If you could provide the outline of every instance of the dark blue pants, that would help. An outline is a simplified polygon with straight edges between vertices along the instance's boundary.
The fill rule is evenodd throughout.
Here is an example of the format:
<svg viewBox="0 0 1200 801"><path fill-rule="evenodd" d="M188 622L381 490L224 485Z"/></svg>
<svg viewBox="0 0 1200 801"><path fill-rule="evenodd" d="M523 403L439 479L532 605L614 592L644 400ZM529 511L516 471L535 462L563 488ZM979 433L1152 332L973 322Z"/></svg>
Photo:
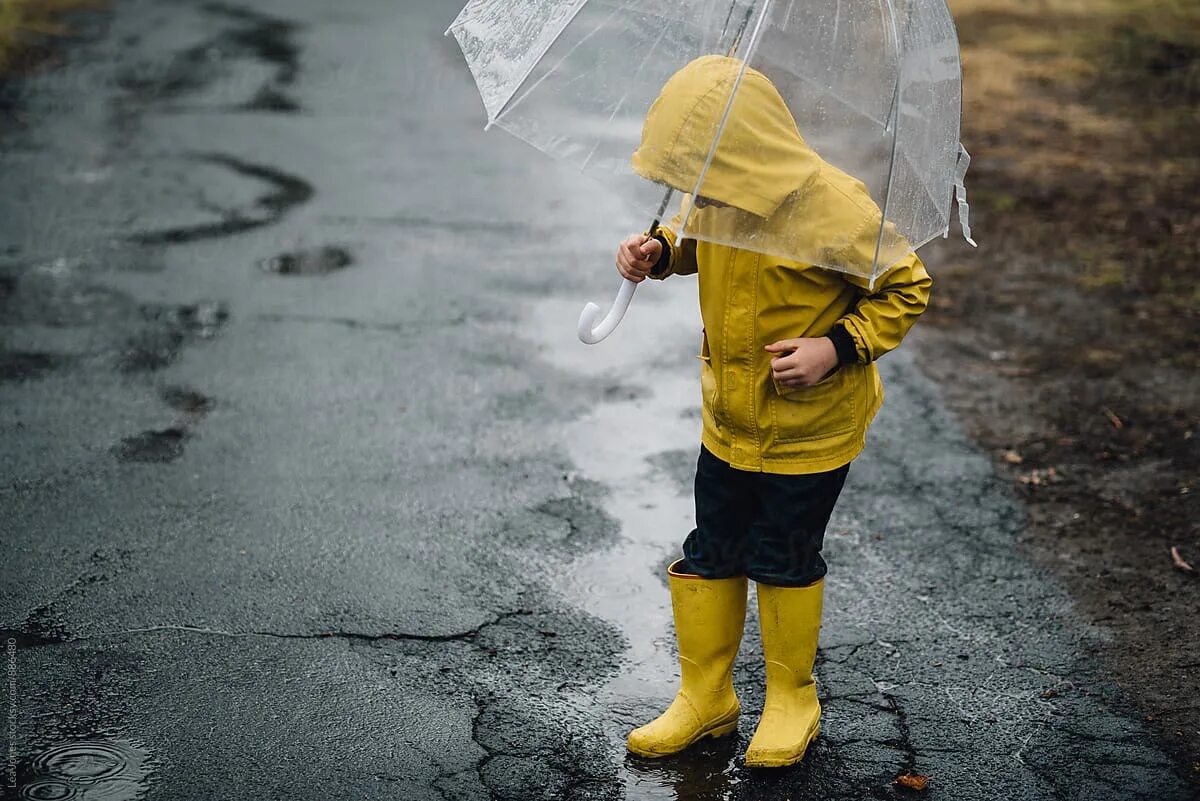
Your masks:
<svg viewBox="0 0 1200 801"><path fill-rule="evenodd" d="M737 470L701 446L695 481L696 525L683 544L684 563L680 567L681 571L715 579L745 575L756 582L785 587L806 586L824 577L828 569L820 553L826 528L848 472L849 464L824 473L787 475Z"/></svg>

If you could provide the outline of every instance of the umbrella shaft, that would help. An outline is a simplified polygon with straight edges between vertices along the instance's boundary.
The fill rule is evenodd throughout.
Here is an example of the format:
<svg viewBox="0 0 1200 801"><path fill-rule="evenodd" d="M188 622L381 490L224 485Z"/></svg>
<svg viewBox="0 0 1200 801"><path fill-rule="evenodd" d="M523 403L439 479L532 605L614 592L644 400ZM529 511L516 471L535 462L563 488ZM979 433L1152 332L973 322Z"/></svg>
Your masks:
<svg viewBox="0 0 1200 801"><path fill-rule="evenodd" d="M665 213L674 190L672 188L668 188L665 193L658 210L652 223L648 230L651 235L660 224L661 220Z"/></svg>

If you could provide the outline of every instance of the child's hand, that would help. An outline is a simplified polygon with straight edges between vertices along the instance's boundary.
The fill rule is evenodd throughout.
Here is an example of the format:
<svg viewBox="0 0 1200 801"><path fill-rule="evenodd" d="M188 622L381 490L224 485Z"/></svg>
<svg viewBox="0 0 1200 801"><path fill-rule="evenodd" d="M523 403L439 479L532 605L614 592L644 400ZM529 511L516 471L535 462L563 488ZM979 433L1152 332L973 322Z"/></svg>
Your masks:
<svg viewBox="0 0 1200 801"><path fill-rule="evenodd" d="M838 356L832 340L827 337L799 338L783 340L765 346L765 350L772 353L791 351L788 355L774 358L771 363L772 375L779 384L786 387L800 387L811 386L818 382L838 365Z"/></svg>
<svg viewBox="0 0 1200 801"><path fill-rule="evenodd" d="M616 259L617 270L625 278L636 283L640 282L646 278L662 252L662 243L656 239L642 234L634 234L624 240L618 248Z"/></svg>

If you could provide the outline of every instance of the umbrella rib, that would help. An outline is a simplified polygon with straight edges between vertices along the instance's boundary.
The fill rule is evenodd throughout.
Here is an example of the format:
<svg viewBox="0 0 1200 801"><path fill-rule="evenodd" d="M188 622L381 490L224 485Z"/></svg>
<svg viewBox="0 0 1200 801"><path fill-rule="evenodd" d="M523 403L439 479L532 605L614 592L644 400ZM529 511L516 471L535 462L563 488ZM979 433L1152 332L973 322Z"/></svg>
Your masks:
<svg viewBox="0 0 1200 801"><path fill-rule="evenodd" d="M733 13L737 5L737 0L733 0L722 28L720 36L723 39L727 31L730 20L732 19Z"/></svg>
<svg viewBox="0 0 1200 801"><path fill-rule="evenodd" d="M514 83L512 91L489 121L489 125L496 120L506 111L522 84L527 80L537 65L541 61L562 35L567 28L586 4L587 0L576 0L576 4L553 37L547 44L541 53L531 59L520 80ZM541 82L545 76L537 82Z"/></svg>

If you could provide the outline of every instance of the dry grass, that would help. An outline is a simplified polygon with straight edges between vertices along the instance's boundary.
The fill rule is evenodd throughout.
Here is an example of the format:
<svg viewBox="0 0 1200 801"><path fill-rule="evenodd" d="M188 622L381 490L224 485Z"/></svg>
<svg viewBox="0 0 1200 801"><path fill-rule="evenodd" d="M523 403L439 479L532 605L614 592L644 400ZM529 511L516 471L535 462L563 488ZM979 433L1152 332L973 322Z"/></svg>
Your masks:
<svg viewBox="0 0 1200 801"><path fill-rule="evenodd" d="M47 40L67 35L70 31L61 18L64 12L86 8L94 8L101 4L96 0L0 0L0 75L12 70L40 60Z"/></svg>
<svg viewBox="0 0 1200 801"><path fill-rule="evenodd" d="M1200 781L1200 721L1190 700L1200 696L1200 677L1175 666L1194 663L1200 632L1194 577L1182 583L1168 556L1170 547L1200 554L1200 523L1194 491L1200 476L1200 159L1200 3L1190 0L950 0L960 34L964 66L964 142L974 157L968 182L972 195L977 252L950 242L928 246L939 255L930 318L941 355L933 364L950 400L982 443L1000 453L1017 452L1024 464L999 463L1029 501L1028 546L1066 581L1086 614L1112 628L1116 636L1109 653L1116 678L1144 710L1195 781ZM1028 473L1053 469L1060 480L1037 487L1027 483Z"/></svg>
<svg viewBox="0 0 1200 801"><path fill-rule="evenodd" d="M951 0L962 40L965 82L964 142L983 157L986 180L977 180L981 219L997 222L1002 233L1020 231L1022 244L1077 263L1081 289L1110 294L1122 288L1160 299L1167 307L1193 318L1200 310L1200 285L1192 270L1200 254L1200 204L1200 139L1195 132L1200 120L1200 3L1156 0ZM1124 280L1116 281L1116 263L1122 264Z"/></svg>

